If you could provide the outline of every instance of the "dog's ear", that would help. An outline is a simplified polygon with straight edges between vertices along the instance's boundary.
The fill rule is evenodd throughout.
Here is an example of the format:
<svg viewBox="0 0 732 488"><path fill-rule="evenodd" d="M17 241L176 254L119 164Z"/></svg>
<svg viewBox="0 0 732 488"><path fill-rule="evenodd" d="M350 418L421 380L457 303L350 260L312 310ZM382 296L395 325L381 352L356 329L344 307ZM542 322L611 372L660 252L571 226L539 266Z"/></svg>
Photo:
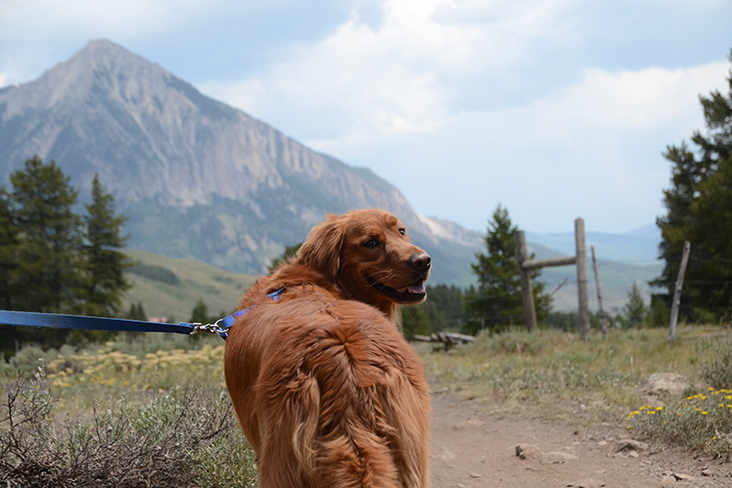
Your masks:
<svg viewBox="0 0 732 488"><path fill-rule="evenodd" d="M340 268L340 262L341 252L345 236L345 222L334 214L329 214L326 221L314 227L310 232L306 240L297 253L296 258L298 263L310 266L326 274L331 280L335 282Z"/></svg>

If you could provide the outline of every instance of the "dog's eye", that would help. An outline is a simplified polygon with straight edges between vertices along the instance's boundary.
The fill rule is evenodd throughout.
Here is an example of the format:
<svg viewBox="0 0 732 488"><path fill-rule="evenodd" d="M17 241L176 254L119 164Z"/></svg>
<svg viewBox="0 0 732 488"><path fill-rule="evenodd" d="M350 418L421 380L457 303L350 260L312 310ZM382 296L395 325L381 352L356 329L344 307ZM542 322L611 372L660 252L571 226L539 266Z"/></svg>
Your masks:
<svg viewBox="0 0 732 488"><path fill-rule="evenodd" d="M375 239L371 239L364 243L364 247L368 248L369 249L373 249L377 247L378 247L379 243Z"/></svg>
<svg viewBox="0 0 732 488"><path fill-rule="evenodd" d="M406 230L403 228L399 228L399 233L403 236L407 235L406 234Z"/></svg>

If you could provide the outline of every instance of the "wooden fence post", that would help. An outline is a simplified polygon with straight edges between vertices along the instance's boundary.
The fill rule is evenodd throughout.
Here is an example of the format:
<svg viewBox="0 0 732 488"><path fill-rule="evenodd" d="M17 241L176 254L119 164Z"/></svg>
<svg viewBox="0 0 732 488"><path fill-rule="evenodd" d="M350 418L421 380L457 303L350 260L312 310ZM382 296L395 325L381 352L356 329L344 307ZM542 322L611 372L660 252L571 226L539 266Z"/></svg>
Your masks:
<svg viewBox="0 0 732 488"><path fill-rule="evenodd" d="M525 269L522 265L527 257L527 250L524 231L517 230L515 233L515 238L517 246L521 284L521 293L523 308L523 314L526 327L529 332L535 331L537 327L537 322L532 285L530 278L530 271Z"/></svg>
<svg viewBox="0 0 732 488"><path fill-rule="evenodd" d="M577 272L578 302L578 317L577 322L581 340L585 341L588 339L589 331L588 285L587 274L587 264L584 220L578 217L575 221L575 229Z"/></svg>
<svg viewBox="0 0 732 488"><path fill-rule="evenodd" d="M606 329L605 318L602 299L601 287L598 270L596 257L595 250L594 246L591 246L591 250L593 263L593 267L594 273L597 292L598 302L599 307L598 316L600 326L603 337L605 339L607 331Z"/></svg>
<svg viewBox="0 0 732 488"><path fill-rule="evenodd" d="M680 265L679 273L675 284L670 321L670 328L669 341L672 345L675 342L677 325L681 295L685 272L688 262L690 250L690 241L686 240L684 243L682 258Z"/></svg>

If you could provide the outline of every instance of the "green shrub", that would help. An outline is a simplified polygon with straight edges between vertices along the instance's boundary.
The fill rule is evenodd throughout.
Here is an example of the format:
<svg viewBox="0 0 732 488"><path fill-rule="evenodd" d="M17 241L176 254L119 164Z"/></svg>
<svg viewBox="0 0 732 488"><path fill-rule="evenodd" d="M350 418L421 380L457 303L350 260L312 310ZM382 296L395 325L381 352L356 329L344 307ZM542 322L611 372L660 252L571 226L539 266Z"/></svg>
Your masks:
<svg viewBox="0 0 732 488"><path fill-rule="evenodd" d="M732 389L732 342L728 336L727 338L706 341L700 345L701 369L701 376L710 386L720 389Z"/></svg>
<svg viewBox="0 0 732 488"><path fill-rule="evenodd" d="M672 405L660 406L645 405L629 413L629 422L628 429L632 432L637 432L649 437L664 439L691 449L704 452L728 459L732 454L732 390L710 388L707 393L690 396Z"/></svg>
<svg viewBox="0 0 732 488"><path fill-rule="evenodd" d="M7 372L13 372L11 376L15 376L14 372L19 372L29 375L36 371L40 367L57 357L60 351L54 349L49 349L45 351L40 347L35 345L28 345L23 347L13 356L8 361L9 368ZM73 354L76 350L71 346L65 345L61 348L64 354Z"/></svg>

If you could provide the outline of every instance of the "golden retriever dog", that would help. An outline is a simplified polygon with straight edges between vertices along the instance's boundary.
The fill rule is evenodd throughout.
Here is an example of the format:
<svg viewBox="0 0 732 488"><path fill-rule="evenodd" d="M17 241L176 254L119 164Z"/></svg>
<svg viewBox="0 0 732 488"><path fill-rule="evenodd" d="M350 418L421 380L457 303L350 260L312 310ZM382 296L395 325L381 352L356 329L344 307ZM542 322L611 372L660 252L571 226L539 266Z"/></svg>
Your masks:
<svg viewBox="0 0 732 488"><path fill-rule="evenodd" d="M359 487L402 488L428 487L430 397L420 361L394 324L400 304L418 304L426 298L424 283L432 266L429 254L410 243L405 228L396 217L383 210L357 210L340 216L330 215L325 222L313 228L294 259L269 276L261 278L243 295L237 320L229 330L225 353L225 380L243 431L256 453L260 488L318 487L323 488Z"/></svg>

